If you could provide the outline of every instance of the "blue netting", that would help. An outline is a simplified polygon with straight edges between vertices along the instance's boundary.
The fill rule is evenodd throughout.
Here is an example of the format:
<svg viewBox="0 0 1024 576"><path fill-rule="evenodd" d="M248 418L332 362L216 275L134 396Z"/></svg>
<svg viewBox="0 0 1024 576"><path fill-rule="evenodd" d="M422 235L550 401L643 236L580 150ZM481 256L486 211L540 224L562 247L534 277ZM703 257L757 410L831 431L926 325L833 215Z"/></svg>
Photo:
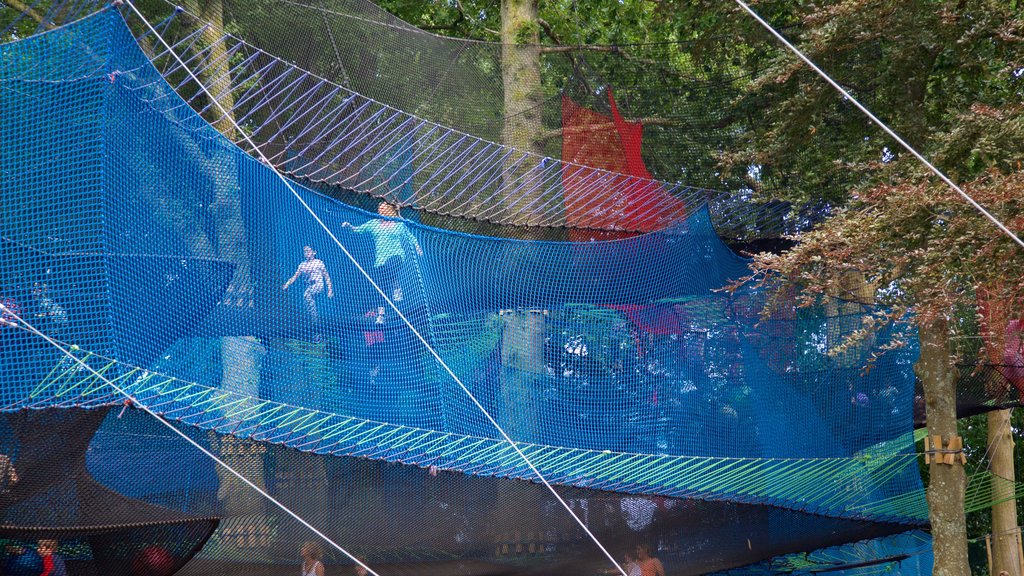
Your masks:
<svg viewBox="0 0 1024 576"><path fill-rule="evenodd" d="M2 179L0 293L8 306L163 415L193 427L322 454L357 456L486 476L535 478L429 350L430 346L545 473L561 485L770 505L841 518L921 525L923 502L911 436L915 345L887 354L866 372L865 361L892 336L884 332L835 355L828 353L861 327L865 307L837 302L803 309L783 300L764 318L770 290L720 291L748 269L716 236L705 209L659 232L611 242L532 242L462 234L373 214L292 183L308 210L270 168L241 151L183 103L152 67L118 13L111 9L73 25L0 48ZM0 328L1 406L9 413L29 408L98 406L120 403L120 396L22 326ZM385 179L401 178L410 157L399 138L390 153L362 169ZM361 266L408 320L404 322L359 271Z"/></svg>

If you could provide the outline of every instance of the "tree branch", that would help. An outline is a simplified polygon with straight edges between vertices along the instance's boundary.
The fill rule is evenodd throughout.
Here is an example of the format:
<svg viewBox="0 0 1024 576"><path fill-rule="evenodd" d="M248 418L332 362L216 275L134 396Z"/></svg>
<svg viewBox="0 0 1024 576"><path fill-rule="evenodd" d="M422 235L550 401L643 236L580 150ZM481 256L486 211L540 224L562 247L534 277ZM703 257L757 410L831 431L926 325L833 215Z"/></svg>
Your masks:
<svg viewBox="0 0 1024 576"><path fill-rule="evenodd" d="M51 23L45 22L43 17L31 7L27 5L20 0L4 0L5 3L25 14L49 30L50 30L56 27Z"/></svg>
<svg viewBox="0 0 1024 576"><path fill-rule="evenodd" d="M543 30L553 42L558 45L562 45L563 43L556 33L554 31L550 24L543 19L538 17L537 21Z"/></svg>
<svg viewBox="0 0 1024 576"><path fill-rule="evenodd" d="M662 61L646 58L641 58L630 54L617 45L560 45L558 46L543 46L539 49L542 54L549 53L561 53L577 51L577 50L584 51L613 53L618 54L625 60L645 65L658 67L660 71L666 72L678 77L689 79L693 76L681 71L677 70L667 65Z"/></svg>
<svg viewBox="0 0 1024 576"><path fill-rule="evenodd" d="M608 45L575 45L561 46L543 46L539 49L541 53L553 53L570 52L578 50L585 50L599 52L622 52L618 46Z"/></svg>
<svg viewBox="0 0 1024 576"><path fill-rule="evenodd" d="M466 19L461 2L460 0L456 5L458 16L452 23L446 25L420 26L422 30L432 31L437 30L456 30L461 23Z"/></svg>
<svg viewBox="0 0 1024 576"><path fill-rule="evenodd" d="M567 135L574 135L599 130L611 129L615 127L615 122L608 122L599 124L567 128L562 128L544 131L537 136L538 140L547 140L552 138L563 137ZM630 119L626 119L627 122L635 123L639 123L645 126L674 126L683 125L682 121L676 119L655 117L646 117L648 118Z"/></svg>

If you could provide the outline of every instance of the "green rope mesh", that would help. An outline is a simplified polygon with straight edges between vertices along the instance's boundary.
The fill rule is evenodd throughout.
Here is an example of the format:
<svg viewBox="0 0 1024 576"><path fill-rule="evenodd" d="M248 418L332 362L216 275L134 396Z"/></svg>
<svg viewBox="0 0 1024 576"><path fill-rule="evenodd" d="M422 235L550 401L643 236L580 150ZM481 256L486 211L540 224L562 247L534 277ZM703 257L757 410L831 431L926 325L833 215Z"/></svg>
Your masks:
<svg viewBox="0 0 1024 576"><path fill-rule="evenodd" d="M510 446L501 440L428 430L321 412L213 388L132 366L74 347L70 348L77 361L65 358L56 364L27 397L4 410L63 404L91 407L121 403L123 395L112 387L112 383L164 418L240 437L285 444L308 452L372 457L421 466L435 466L479 474L533 479ZM907 517L926 520L928 511L919 493L900 494L886 499L873 491L899 475L917 454L896 453L890 445L906 445L908 439L896 439L870 447L851 458L733 458L632 454L567 448L527 443L516 444L549 480L574 486L636 493L653 491L672 497L723 498L753 502L766 500L795 507L808 500L819 501L829 508L845 505L847 517ZM464 463L458 466L446 466L453 460Z"/></svg>

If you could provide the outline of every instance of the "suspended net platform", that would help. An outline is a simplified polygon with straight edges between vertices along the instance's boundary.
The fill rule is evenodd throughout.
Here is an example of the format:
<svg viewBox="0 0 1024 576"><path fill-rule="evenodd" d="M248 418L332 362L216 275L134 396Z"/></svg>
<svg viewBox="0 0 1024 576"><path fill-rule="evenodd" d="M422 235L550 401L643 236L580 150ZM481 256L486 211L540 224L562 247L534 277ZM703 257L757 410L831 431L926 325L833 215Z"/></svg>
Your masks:
<svg viewBox="0 0 1024 576"><path fill-rule="evenodd" d="M665 206L686 206L645 231L626 226L627 238L596 242L538 241L454 232L362 209L344 200L372 183L440 183L436 201L417 192L415 203L457 200L486 211L499 193L502 218L530 206L511 201L544 186L536 215L564 221L563 176L582 174L575 165L539 160L524 174L509 166L535 158L477 139L442 154L454 133L335 86L320 96L342 108L364 106L337 134L386 134L363 147L351 143L329 162L348 180L318 182L309 168L291 169L285 181L254 147L240 148L178 95L186 66L161 70L159 41L112 7L74 23L0 47L0 124L2 179L0 286L4 323L0 328L0 472L8 470L0 503L0 537L8 540L4 561L30 563L34 540L53 537L76 574L256 574L298 569L298 550L315 535L167 428L175 428L382 574L599 573L612 567L542 480L616 557L642 543L657 553L670 574L793 572L897 565L921 559L927 515L913 444L915 339L889 331L850 342L872 309L844 301L803 307L776 288L722 290L747 273L747 265L715 233L711 205L643 179ZM318 110L281 125L307 133L332 113ZM638 177L586 172L605 186L638 186ZM336 552L325 557L330 575L352 570L352 561ZM265 68L284 64L263 53L238 60ZM258 108L265 128L277 109L269 98ZM863 366L898 338L908 343ZM800 562L787 554L830 549ZM235 109L233 116L245 132L248 120ZM280 168L284 150L268 159Z"/></svg>

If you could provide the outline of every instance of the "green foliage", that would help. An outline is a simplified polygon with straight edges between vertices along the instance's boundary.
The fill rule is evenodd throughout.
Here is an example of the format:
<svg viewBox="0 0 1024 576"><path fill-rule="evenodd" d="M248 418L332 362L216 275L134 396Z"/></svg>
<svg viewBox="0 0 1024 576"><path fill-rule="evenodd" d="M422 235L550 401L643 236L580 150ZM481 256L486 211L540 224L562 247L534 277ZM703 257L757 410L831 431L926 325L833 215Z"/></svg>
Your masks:
<svg viewBox="0 0 1024 576"><path fill-rule="evenodd" d="M524 44L533 42L540 34L541 28L537 22L531 21L519 22L516 27L513 36L515 44Z"/></svg>
<svg viewBox="0 0 1024 576"><path fill-rule="evenodd" d="M6 42L24 38L34 33L38 25L33 19L21 16L21 13L9 7L0 6L0 30L4 30L10 28L4 36L0 38L0 42Z"/></svg>
<svg viewBox="0 0 1024 576"><path fill-rule="evenodd" d="M548 97L566 91L582 104L601 110L604 89L611 88L630 117L656 119L646 125L644 158L658 178L739 192L749 188L762 196L831 205L845 205L854 193L880 183L922 174L915 161L903 162L905 154L739 8L728 0L671 0L656 3L633 0L552 0L539 2L543 44L615 46L615 52L581 48L567 55L545 57L543 76ZM761 0L754 8L899 132L959 179L973 179L992 166L1005 172L1020 160L1022 125L1018 105L1024 98L1020 70L1023 66L1020 9L999 0L946 1L836 0L812 3L799 0ZM440 34L495 41L501 18L496 3L482 0L420 2L384 0L381 5L405 20ZM544 124L559 126L553 106ZM558 140L550 140L547 151L557 155Z"/></svg>
<svg viewBox="0 0 1024 576"><path fill-rule="evenodd" d="M1018 117L1024 83L1015 71L1024 65L1024 20L1019 12L998 1L975 0L966 2L879 0L835 0L821 3L787 2L760 2L756 7L828 72L907 140L960 180L974 179L991 166L1006 170L1021 156L1020 126L1005 126L992 135L993 123L983 116ZM781 52L768 56L768 66L758 72L745 97L762 112L763 124L751 126L753 135L771 144L761 152L765 164L784 175L800 174L801 182L785 187L795 199L814 199L824 190L832 191L832 201L846 203L848 191L879 183L893 171L880 171L880 163L894 161L902 166L896 177L907 177L923 173L917 162L896 148L812 72L789 55ZM758 150L748 150L748 160Z"/></svg>

